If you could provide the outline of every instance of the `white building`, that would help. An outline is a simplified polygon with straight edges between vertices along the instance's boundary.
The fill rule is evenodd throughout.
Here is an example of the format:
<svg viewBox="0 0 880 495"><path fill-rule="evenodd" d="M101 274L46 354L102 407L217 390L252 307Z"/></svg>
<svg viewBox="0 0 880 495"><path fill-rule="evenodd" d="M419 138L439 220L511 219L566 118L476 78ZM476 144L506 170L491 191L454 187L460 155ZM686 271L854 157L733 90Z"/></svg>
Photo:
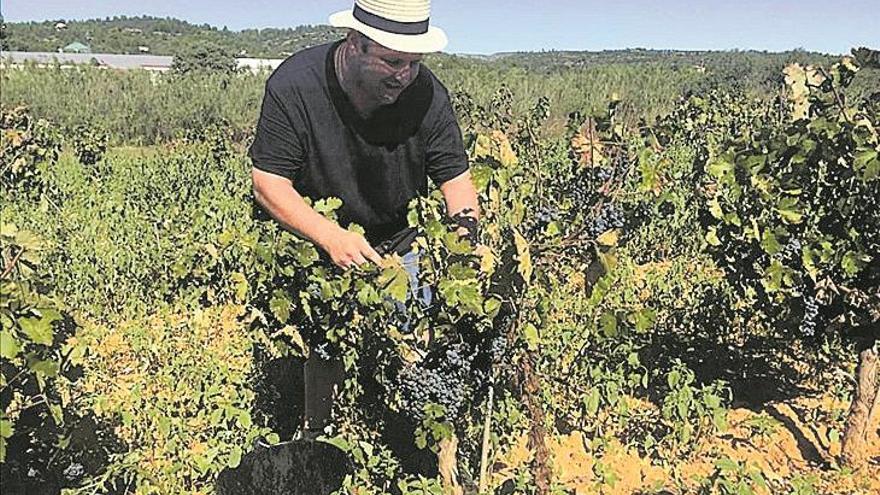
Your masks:
<svg viewBox="0 0 880 495"><path fill-rule="evenodd" d="M169 56L84 53L23 52L10 51L0 53L0 68L22 66L28 63L34 64L38 67L49 67L57 64L63 67L71 67L82 64L121 70L140 69L158 72L164 72L171 69L173 57ZM284 60L280 59L236 58L237 68L255 73L263 71L271 71L277 68ZM142 52L144 48L148 51L149 47L139 47Z"/></svg>
<svg viewBox="0 0 880 495"><path fill-rule="evenodd" d="M247 69L253 72L259 72L264 70L269 71L274 71L285 59L269 59L247 58L236 58L238 69Z"/></svg>

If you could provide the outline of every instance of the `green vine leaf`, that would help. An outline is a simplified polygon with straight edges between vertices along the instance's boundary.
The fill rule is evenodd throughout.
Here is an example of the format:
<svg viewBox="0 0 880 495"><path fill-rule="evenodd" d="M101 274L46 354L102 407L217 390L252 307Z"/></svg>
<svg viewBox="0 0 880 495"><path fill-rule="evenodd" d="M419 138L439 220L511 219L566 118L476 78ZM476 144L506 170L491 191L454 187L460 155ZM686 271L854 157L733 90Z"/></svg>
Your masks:
<svg viewBox="0 0 880 495"><path fill-rule="evenodd" d="M52 329L51 320L44 318L20 318L19 324L23 332L27 335L29 339L35 343L48 346L52 344L54 334Z"/></svg>

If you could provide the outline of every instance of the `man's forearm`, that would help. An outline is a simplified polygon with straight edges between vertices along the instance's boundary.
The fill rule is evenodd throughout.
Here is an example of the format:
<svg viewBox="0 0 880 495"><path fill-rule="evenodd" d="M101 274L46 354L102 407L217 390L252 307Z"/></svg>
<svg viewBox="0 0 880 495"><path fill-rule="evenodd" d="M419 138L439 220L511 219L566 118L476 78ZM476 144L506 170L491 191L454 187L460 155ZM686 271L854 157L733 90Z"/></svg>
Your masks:
<svg viewBox="0 0 880 495"><path fill-rule="evenodd" d="M466 172L442 184L440 188L445 200L448 214L459 226L458 232L460 236L467 237L471 242L478 243L478 220L480 215L477 192L474 186L469 172Z"/></svg>
<svg viewBox="0 0 880 495"><path fill-rule="evenodd" d="M253 188L256 199L283 227L310 240L329 255L334 264L344 269L370 262L377 264L382 262L381 257L362 235L356 232L345 230L310 207L295 189L291 181L283 177L252 168Z"/></svg>
<svg viewBox="0 0 880 495"><path fill-rule="evenodd" d="M296 190L291 182L285 178L254 169L253 174L254 193L257 201L268 213L286 229L308 239L323 248L328 237L336 230L341 229L338 225L320 214L307 204L303 198Z"/></svg>
<svg viewBox="0 0 880 495"><path fill-rule="evenodd" d="M440 188L447 206L447 211L450 217L456 217L457 215L468 216L478 220L480 215L477 192L472 182L470 172L468 171L442 184Z"/></svg>

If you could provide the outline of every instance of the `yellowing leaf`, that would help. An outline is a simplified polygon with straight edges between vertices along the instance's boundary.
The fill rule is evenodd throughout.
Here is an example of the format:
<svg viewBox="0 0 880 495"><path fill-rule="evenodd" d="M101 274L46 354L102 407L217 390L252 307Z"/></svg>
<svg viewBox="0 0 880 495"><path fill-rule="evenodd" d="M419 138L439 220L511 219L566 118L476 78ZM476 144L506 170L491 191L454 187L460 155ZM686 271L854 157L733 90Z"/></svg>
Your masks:
<svg viewBox="0 0 880 495"><path fill-rule="evenodd" d="M610 249L598 248L596 251L597 257L601 265L606 273L613 271L617 264L617 258L614 252L614 249Z"/></svg>
<svg viewBox="0 0 880 495"><path fill-rule="evenodd" d="M308 346L306 345L302 336L296 327L289 325L287 325L278 331L278 335L283 335L288 337L302 356L307 356L309 352Z"/></svg>
<svg viewBox="0 0 880 495"><path fill-rule="evenodd" d="M494 318L498 312L501 308L502 304L501 300L494 298L487 298L484 303L483 308L486 314Z"/></svg>
<svg viewBox="0 0 880 495"><path fill-rule="evenodd" d="M11 141L12 147L16 148L21 146L23 141L22 132L14 129L10 129L6 131L7 138Z"/></svg>
<svg viewBox="0 0 880 495"><path fill-rule="evenodd" d="M473 158L480 158L487 157L491 156L491 140L489 136L483 134L479 134L476 138L474 147Z"/></svg>
<svg viewBox="0 0 880 495"><path fill-rule="evenodd" d="M510 141L504 133L496 129L492 134L493 141L497 150L495 157L504 167L512 167L518 165L518 159L513 150Z"/></svg>
<svg viewBox="0 0 880 495"><path fill-rule="evenodd" d="M533 324L527 323L523 330L523 338L527 345L528 349L532 351L537 350L539 341L539 337L538 330Z"/></svg>
<svg viewBox="0 0 880 495"><path fill-rule="evenodd" d="M382 272L379 277L378 282L383 288L383 292L400 302L405 302L409 288L409 275L401 263L400 257L395 255L385 258L382 265Z"/></svg>
<svg viewBox="0 0 880 495"><path fill-rule="evenodd" d="M798 205L798 199L795 197L786 197L781 199L777 205L777 211L783 219L789 223L795 224L800 223L803 217L802 213L796 209Z"/></svg>
<svg viewBox="0 0 880 495"><path fill-rule="evenodd" d="M710 228L706 235L706 241L712 246L718 247L721 243L717 235L717 227L710 227Z"/></svg>
<svg viewBox="0 0 880 495"><path fill-rule="evenodd" d="M485 274L490 275L494 273L496 258L494 254L488 246L484 245L480 245L475 249L475 253L480 257L480 271Z"/></svg>
<svg viewBox="0 0 880 495"><path fill-rule="evenodd" d="M342 200L338 198L334 197L329 198L321 199L314 204L314 210L322 214L327 215L336 210L342 206Z"/></svg>
<svg viewBox="0 0 880 495"><path fill-rule="evenodd" d="M533 456L534 452L528 448L528 437L524 435L517 439L517 441L506 455L502 457L506 464L515 467L520 467L530 462Z"/></svg>
<svg viewBox="0 0 880 495"><path fill-rule="evenodd" d="M206 250L213 260L218 260L219 258L219 253L217 249L213 244L208 243L204 245L204 249Z"/></svg>
<svg viewBox="0 0 880 495"><path fill-rule="evenodd" d="M791 64L784 69L785 81L789 91L789 98L791 102L791 114L792 120L797 120L805 118L809 115L810 101L809 103L810 88L820 86L825 78L816 68L809 66L802 66L799 64Z"/></svg>
<svg viewBox="0 0 880 495"><path fill-rule="evenodd" d="M241 461L242 455L242 450L240 446L235 446L232 450L228 461L228 465L230 468L234 468L238 467Z"/></svg>
<svg viewBox="0 0 880 495"><path fill-rule="evenodd" d="M514 230L514 238L517 254L516 258L519 262L518 267L518 272L527 283L530 280L533 268L531 262L529 246L527 240L518 232Z"/></svg>
<svg viewBox="0 0 880 495"><path fill-rule="evenodd" d="M619 235L619 229L611 229L602 234L596 239L597 243L603 246L612 247L618 245Z"/></svg>
<svg viewBox="0 0 880 495"><path fill-rule="evenodd" d="M605 161L604 148L598 137L597 132L591 124L573 136L570 142L572 150L578 158L579 164L584 167L592 166L600 164Z"/></svg>
<svg viewBox="0 0 880 495"><path fill-rule="evenodd" d="M2 223L0 226L0 235L7 237L15 237L18 231L17 227L13 224L9 223Z"/></svg>

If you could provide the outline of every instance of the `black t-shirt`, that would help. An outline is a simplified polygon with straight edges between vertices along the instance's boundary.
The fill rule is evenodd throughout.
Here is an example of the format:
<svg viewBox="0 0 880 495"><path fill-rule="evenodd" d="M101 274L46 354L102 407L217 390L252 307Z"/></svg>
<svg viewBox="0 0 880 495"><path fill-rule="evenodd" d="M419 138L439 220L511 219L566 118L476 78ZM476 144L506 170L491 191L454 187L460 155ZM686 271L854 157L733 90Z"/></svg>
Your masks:
<svg viewBox="0 0 880 495"><path fill-rule="evenodd" d="M342 198L343 206L338 212L341 225L356 223L364 227L368 241L374 246L403 253L408 251L415 233L407 227L406 213L409 200L428 192L427 177L439 185L465 172L468 166L460 129L454 116L446 89L426 67L422 66L415 81L402 92L395 103L380 107L367 119L361 118L338 83L333 62L334 51L341 41L306 49L288 58L268 79L255 138L249 154L256 168L291 179L299 194L315 199L334 197Z"/></svg>

